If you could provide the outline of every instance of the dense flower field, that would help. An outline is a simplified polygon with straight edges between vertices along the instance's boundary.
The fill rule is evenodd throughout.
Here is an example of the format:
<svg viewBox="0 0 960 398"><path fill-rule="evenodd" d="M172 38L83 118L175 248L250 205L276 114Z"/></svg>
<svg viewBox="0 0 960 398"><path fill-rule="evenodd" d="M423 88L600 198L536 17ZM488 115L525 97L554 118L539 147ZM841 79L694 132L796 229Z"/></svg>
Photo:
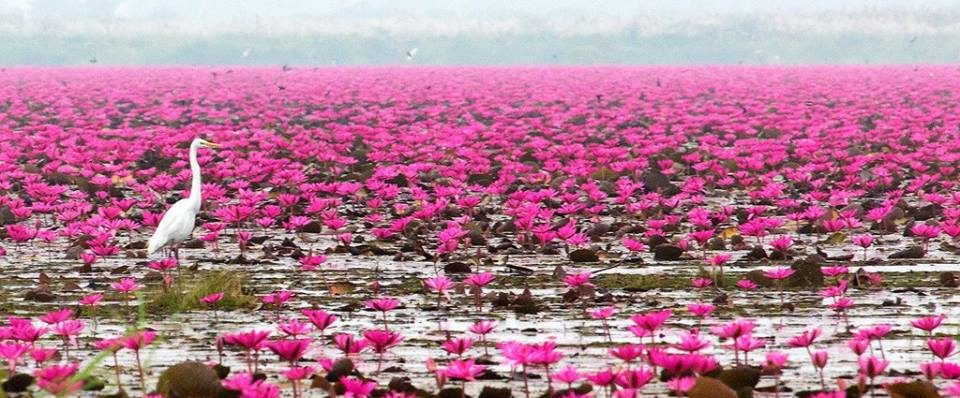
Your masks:
<svg viewBox="0 0 960 398"><path fill-rule="evenodd" d="M410 68L6 69L0 72L0 310L0 355L7 365L1 374L7 394L203 397L411 396L476 397L794 396L837 397L886 395L897 397L960 396L960 361L956 362L956 288L960 282L960 115L960 68L928 67L681 68ZM203 202L193 240L182 243L177 260L167 251L147 257L146 244L169 204L189 194L191 174L186 147L198 136L221 146L199 151Z"/></svg>

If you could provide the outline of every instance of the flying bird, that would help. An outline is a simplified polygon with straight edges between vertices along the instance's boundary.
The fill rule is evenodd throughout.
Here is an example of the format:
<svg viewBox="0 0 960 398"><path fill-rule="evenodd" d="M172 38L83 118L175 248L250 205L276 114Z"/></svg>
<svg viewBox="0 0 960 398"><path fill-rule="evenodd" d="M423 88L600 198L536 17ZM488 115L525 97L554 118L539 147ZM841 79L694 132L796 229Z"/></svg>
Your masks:
<svg viewBox="0 0 960 398"><path fill-rule="evenodd" d="M189 151L189 160L191 169L192 183L189 197L181 199L168 209L159 223L156 230L149 240L147 251L148 256L163 248L169 248L173 250L175 258L179 261L178 248L179 244L191 237L195 224L196 217L201 207L201 179L200 168L197 158L197 152L200 147L216 148L220 146L198 137L192 141Z"/></svg>
<svg viewBox="0 0 960 398"><path fill-rule="evenodd" d="M249 48L247 48L242 51L242 57L245 58L249 57L251 53L251 49Z"/></svg>
<svg viewBox="0 0 960 398"><path fill-rule="evenodd" d="M417 49L416 47L411 49L406 52L406 60L408 61L412 61L416 55L418 51L418 47Z"/></svg>

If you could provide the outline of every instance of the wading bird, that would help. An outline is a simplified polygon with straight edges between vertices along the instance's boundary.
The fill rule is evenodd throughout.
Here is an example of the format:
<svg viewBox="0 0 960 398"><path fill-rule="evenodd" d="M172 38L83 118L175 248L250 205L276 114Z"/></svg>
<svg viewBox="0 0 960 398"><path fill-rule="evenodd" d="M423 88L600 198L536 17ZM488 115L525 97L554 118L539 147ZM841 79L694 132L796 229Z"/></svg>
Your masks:
<svg viewBox="0 0 960 398"><path fill-rule="evenodd" d="M159 223L155 232L148 241L148 256L160 249L165 247L173 250L175 258L179 260L178 245L190 237L195 225L195 218L201 207L201 179L200 168L197 158L197 152L200 147L216 148L220 145L196 137L192 142L189 151L189 157L192 179L192 184L189 196L176 202L164 215Z"/></svg>

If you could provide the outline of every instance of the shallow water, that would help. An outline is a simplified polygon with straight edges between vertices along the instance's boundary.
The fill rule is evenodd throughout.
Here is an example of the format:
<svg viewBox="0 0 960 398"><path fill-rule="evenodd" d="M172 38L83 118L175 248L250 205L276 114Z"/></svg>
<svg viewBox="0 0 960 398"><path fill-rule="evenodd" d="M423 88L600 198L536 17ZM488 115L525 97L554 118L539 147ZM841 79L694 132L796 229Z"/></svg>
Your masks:
<svg viewBox="0 0 960 398"><path fill-rule="evenodd" d="M572 363L586 372L617 364L605 353L609 344L599 321L584 318L581 303L562 303L563 283L549 277L558 264L569 269L601 269L613 264L573 264L559 256L509 255L508 263L534 269L536 274L518 286L506 288L496 281L488 291L522 292L525 284L541 302L543 311L534 315L520 315L485 303L481 312L474 308L471 295L454 294L441 313L435 310L435 295L398 292L395 287L411 279L434 275L432 261L394 261L389 256L367 257L330 253L319 275L297 271L294 259L282 257L263 264L235 265L216 263L214 254L202 249L181 250L182 266L199 265L200 272L221 269L241 271L250 276L248 287L259 296L283 288L297 293L280 317L294 317L313 300L342 317L326 333L347 332L354 333L382 325L379 313L363 310L344 313L339 310L345 304L360 303L373 296L364 286L374 280L372 269L379 266L382 295L398 297L405 307L389 312L390 325L405 336L404 343L390 351L382 368L398 371L380 374L381 386L393 376L409 376L414 385L433 391L434 380L424 364L427 358L444 359L445 353L438 348L447 335L463 335L470 324L479 319L496 319L499 327L487 339L492 342L512 340L527 342L556 341L566 357L553 370ZM786 339L811 326L822 327L824 334L814 346L831 354L826 376L828 383L855 375L857 363L845 344L851 325L893 324L894 331L881 343L892 372L916 372L919 363L932 360L923 337L908 325L911 318L942 313L953 319L960 318L960 309L953 289L936 287L938 281L928 276L912 289L851 290L849 295L857 303L845 319L830 312L815 291L787 290L785 299L797 306L791 314L778 312L776 289L748 292L727 289L731 301L700 326L713 345L703 351L726 364L733 361L732 352L707 331L713 325L741 317L758 320L754 335L765 339L768 348L785 349L791 357L782 380L792 390L816 389L819 378L802 349L785 348ZM76 282L85 293L108 290L108 283L126 275L113 275L106 271L122 265L130 267L130 275L144 275L143 259L112 258L100 260L91 275L69 270L78 266L80 262L46 258L62 250L23 246L0 259L6 303L16 315L28 316L75 304L80 292L58 293L56 303L38 303L22 300L24 290L35 286L41 272L51 276L54 293L65 282ZM146 315L145 324L159 331L158 342L142 352L151 386L164 367L185 360L216 361L215 336L231 331L273 328L274 311L220 311L217 323L211 311L197 311L169 316ZM715 298L717 290L655 288L642 292L630 292L614 287L609 290L619 315L609 323L613 343L641 342L626 329L631 314L666 308L675 311L658 342L675 342L680 330L697 326L684 310L687 303ZM902 261L897 265L867 265L863 268L892 278L913 273L960 272L960 265L954 255L938 250L922 261ZM672 278L697 276L700 260L655 263L649 253L643 253L644 264L626 264L601 272L606 277L638 275L668 275ZM120 334L129 323L115 318L101 319L95 334L90 324L79 340L79 348L70 350L74 359L86 361L97 355L91 344L94 339ZM130 352L120 351L125 388L134 392L139 389ZM468 383L468 393L477 394L482 385L511 386L516 396L521 394L522 381L505 379ZM353 293L330 297L323 284L346 280L359 285ZM271 353L262 354L262 367L274 382L285 385L277 376L282 368ZM506 273L502 255L493 255L494 265L483 268L515 281L524 278ZM726 268L728 275L739 275L768 265L739 262ZM369 376L376 366L375 354L365 353L358 358L359 369ZM340 356L330 342L315 347L308 357ZM224 363L236 370L244 369L241 353L229 350ZM234 257L235 245L222 239L218 258ZM96 372L111 384L113 363L108 359ZM508 365L498 364L489 368L508 379L512 371ZM827 247L827 253L860 252L843 245ZM910 242L905 237L882 247L888 252ZM544 378L529 380L534 391L546 389ZM759 365L765 349L750 354L749 363ZM665 391L663 383L653 383L646 391ZM897 307L882 306L884 300L901 299ZM108 306L122 305L108 294L104 304ZM773 379L765 376L757 387L772 386ZM333 246L332 240L314 244L314 249ZM248 256L255 259L261 254L255 245ZM470 352L473 357L481 354L483 349L476 345ZM940 329L951 334L957 326L950 324ZM48 337L44 345L59 346L58 342ZM267 231L278 236L271 241L279 241L283 231ZM493 347L489 347L495 361L500 359ZM543 375L542 369L530 369L530 373ZM747 252L733 252L735 260ZM870 251L870 257L882 255L877 251ZM309 396L324 395L314 390ZM588 309L600 306L589 302Z"/></svg>

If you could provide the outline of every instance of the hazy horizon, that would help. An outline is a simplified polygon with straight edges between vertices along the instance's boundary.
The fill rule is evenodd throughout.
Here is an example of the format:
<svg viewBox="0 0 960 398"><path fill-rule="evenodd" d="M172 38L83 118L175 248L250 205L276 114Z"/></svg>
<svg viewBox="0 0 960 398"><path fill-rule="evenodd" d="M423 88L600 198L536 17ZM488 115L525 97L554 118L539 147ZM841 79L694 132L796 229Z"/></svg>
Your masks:
<svg viewBox="0 0 960 398"><path fill-rule="evenodd" d="M605 1L602 7L585 0L543 0L475 2L464 0L368 0L300 2L287 0L211 0L194 3L186 0L0 0L0 64L5 65L394 65L670 65L735 64L768 65L793 64L939 64L960 62L960 3L943 0L914 1L820 0L772 2L740 0L699 1Z"/></svg>

